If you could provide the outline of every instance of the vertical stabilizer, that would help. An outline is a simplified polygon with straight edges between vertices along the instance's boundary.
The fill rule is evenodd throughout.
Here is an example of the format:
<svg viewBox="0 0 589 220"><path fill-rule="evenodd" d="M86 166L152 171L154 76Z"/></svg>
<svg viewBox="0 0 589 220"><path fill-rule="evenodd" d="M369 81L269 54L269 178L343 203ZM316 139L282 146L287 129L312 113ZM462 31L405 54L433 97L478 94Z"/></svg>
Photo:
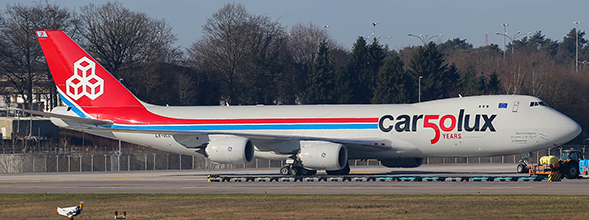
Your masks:
<svg viewBox="0 0 589 220"><path fill-rule="evenodd" d="M140 101L114 77L93 58L62 31L58 30L36 31L37 36L45 56L52 75L62 99L67 105L82 113L77 112L80 116L87 117L93 117L96 115L101 115L101 110L124 107L143 107Z"/></svg>

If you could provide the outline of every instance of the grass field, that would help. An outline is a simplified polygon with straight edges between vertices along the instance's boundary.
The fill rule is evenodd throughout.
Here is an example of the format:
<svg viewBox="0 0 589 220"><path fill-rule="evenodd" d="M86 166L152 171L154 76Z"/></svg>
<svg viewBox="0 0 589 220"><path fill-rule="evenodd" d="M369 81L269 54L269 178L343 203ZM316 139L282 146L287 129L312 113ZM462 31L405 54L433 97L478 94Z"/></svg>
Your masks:
<svg viewBox="0 0 589 220"><path fill-rule="evenodd" d="M127 219L523 219L589 219L589 196L508 195L329 195L221 194L58 194L0 194L0 219L67 219L54 212L57 206L65 207L77 205L81 199L85 202L83 212L76 219L113 219L114 210L127 211Z"/></svg>

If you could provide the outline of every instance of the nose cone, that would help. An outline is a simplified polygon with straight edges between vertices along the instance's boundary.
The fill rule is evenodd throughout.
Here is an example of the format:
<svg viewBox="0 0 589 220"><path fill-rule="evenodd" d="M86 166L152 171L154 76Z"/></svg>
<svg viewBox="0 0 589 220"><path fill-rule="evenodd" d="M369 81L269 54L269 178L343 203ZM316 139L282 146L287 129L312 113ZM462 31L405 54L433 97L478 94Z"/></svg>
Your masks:
<svg viewBox="0 0 589 220"><path fill-rule="evenodd" d="M556 111L554 112L558 114L554 114L553 129L551 129L554 135L554 142L555 146L564 144L574 139L581 133L582 129L579 124L567 116Z"/></svg>
<svg viewBox="0 0 589 220"><path fill-rule="evenodd" d="M568 119L570 120L569 127L569 131L571 140L578 136L581 133L582 129L580 125L573 120L572 119Z"/></svg>

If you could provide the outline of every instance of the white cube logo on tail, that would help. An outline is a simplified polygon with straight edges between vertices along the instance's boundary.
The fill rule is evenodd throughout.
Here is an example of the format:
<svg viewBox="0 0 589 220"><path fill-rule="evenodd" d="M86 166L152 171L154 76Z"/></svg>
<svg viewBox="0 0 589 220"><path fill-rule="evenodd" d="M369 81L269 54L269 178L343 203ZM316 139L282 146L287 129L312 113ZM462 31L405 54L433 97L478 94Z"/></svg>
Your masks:
<svg viewBox="0 0 589 220"><path fill-rule="evenodd" d="M86 96L91 99L94 100L104 93L104 80L95 74L96 65L93 61L86 57L83 57L74 63L74 75L66 80L66 90L67 95L76 100L80 99L81 97Z"/></svg>
<svg viewBox="0 0 589 220"><path fill-rule="evenodd" d="M44 31L38 31L36 32L38 36L38 37L43 38L47 38L48 37L46 32Z"/></svg>

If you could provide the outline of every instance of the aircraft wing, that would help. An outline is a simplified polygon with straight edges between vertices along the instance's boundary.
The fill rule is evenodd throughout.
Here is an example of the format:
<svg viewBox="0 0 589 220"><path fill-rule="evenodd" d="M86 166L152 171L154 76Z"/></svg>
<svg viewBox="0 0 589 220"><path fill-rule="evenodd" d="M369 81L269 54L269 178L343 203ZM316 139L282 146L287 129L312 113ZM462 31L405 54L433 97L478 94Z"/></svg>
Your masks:
<svg viewBox="0 0 589 220"><path fill-rule="evenodd" d="M277 143L295 140L324 141L343 144L351 151L375 151L390 150L409 151L416 150L416 148L410 147L412 148L402 147L407 145L400 140L398 141L394 141L383 139L355 138L346 139L340 138L330 138L307 136L274 135L266 134L255 134L235 132L222 132L200 131L152 130L119 128L112 128L107 125L105 126L91 126L81 127L78 129L87 130L116 132L120 132L158 134L171 135L179 143L187 147L194 148L200 148L202 144L196 144L187 141L185 142L182 140L195 140L196 137L202 137L208 135L232 135L244 137L251 139L254 143L258 142L271 143ZM273 149L260 149L263 150L275 150Z"/></svg>
<svg viewBox="0 0 589 220"><path fill-rule="evenodd" d="M9 108L9 110L13 110L20 111L36 115L39 115L48 117L52 117L61 119L74 122L91 125L112 125L113 123L112 121L106 120L102 120L87 118L83 118L78 116L74 116L59 114L47 112L45 112L30 110L15 108Z"/></svg>

